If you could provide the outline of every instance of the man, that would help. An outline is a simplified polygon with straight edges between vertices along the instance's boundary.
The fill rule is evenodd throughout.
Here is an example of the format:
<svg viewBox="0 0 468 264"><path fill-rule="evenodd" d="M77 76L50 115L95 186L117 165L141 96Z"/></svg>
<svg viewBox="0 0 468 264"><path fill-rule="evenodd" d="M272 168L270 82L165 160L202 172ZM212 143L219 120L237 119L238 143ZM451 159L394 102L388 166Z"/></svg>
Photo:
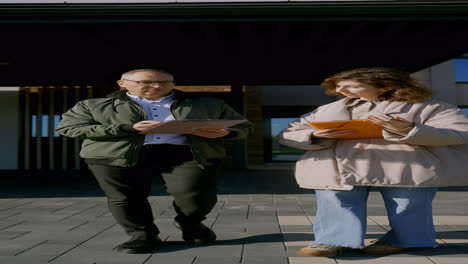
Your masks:
<svg viewBox="0 0 468 264"><path fill-rule="evenodd" d="M217 202L216 193L216 178L220 160L226 155L222 140L234 140L243 138L253 131L253 124L247 121L225 129L202 128L188 131L183 134L141 134L140 132L156 126L161 122L171 120L206 119L245 119L221 100L207 97L190 97L181 91L174 89L175 82L172 74L162 70L138 69L124 73L117 83L122 89L111 94L106 98L89 99L79 102L72 108L64 113L56 131L65 136L84 139L80 154L85 160L107 197L109 209L116 220L131 237L130 240L117 246L116 250L127 253L144 253L151 252L158 248L162 242L158 237L159 231L154 222L150 204L147 199L150 193L153 175L162 175L168 193L174 198L173 206L177 214L174 224L182 230L182 238L189 243L204 244L214 242L217 237L213 231L201 223Z"/></svg>

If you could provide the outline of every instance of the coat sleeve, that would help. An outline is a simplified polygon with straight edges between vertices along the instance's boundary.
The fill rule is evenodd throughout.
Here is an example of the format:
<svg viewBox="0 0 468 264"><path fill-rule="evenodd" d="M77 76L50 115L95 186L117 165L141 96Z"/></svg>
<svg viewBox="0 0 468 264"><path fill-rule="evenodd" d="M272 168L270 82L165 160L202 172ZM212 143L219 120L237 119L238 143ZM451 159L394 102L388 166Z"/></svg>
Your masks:
<svg viewBox="0 0 468 264"><path fill-rule="evenodd" d="M77 104L62 115L62 118L55 130L58 133L64 136L82 139L108 139L124 137L137 134L140 131L133 129L132 124L101 124L94 119L92 113L89 108L86 100L77 103Z"/></svg>
<svg viewBox="0 0 468 264"><path fill-rule="evenodd" d="M426 118L421 120L421 122L415 122L414 128L409 131L407 135L398 135L384 130L383 135L385 139L390 141L415 145L430 146L439 146L460 145L468 143L468 118L460 108L444 103L439 106Z"/></svg>
<svg viewBox="0 0 468 264"><path fill-rule="evenodd" d="M253 123L247 120L248 121L226 128L230 133L220 139L231 141L238 140L244 138L253 133L254 129ZM220 101L220 114L219 119L238 120L245 120L247 119L238 113L227 104L223 101Z"/></svg>
<svg viewBox="0 0 468 264"><path fill-rule="evenodd" d="M309 113L302 116L298 119L290 123L287 129L283 130L278 136L278 140L280 144L299 149L308 150L314 150L325 149L331 147L336 141L335 139L331 139L313 138L312 133L317 130L317 129L308 124L316 119L314 118L316 110L313 112Z"/></svg>

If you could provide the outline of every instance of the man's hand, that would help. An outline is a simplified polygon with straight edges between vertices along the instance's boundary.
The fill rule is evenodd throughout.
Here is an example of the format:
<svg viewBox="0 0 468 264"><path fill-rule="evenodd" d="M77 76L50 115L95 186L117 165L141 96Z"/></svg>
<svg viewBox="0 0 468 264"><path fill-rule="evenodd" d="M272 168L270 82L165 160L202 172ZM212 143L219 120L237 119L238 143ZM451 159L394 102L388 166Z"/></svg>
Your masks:
<svg viewBox="0 0 468 264"><path fill-rule="evenodd" d="M217 138L225 136L229 134L230 133L228 130L224 129L215 128L211 128L205 127L207 128L200 128L191 130L187 133L203 137L210 138Z"/></svg>
<svg viewBox="0 0 468 264"><path fill-rule="evenodd" d="M134 124L133 127L135 129L142 131L158 126L161 122L157 121L149 120L145 120Z"/></svg>
<svg viewBox="0 0 468 264"><path fill-rule="evenodd" d="M358 131L350 129L342 130L341 130L337 128L329 128L331 129L318 130L313 132L313 137L320 138L336 138L344 136L351 135L357 132Z"/></svg>

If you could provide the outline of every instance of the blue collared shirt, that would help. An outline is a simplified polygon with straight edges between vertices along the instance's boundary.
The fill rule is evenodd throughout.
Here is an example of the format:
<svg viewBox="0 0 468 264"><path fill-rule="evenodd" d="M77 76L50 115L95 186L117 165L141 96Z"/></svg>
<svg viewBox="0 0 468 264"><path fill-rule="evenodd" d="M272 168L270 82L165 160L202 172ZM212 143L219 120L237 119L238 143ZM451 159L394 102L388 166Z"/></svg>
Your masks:
<svg viewBox="0 0 468 264"><path fill-rule="evenodd" d="M139 104L146 112L148 116L148 120L160 121L164 121L175 120L175 119L170 110L170 106L174 101L174 93L172 92L168 96L160 98L160 100L154 101L141 97L132 95L127 92L127 96L133 101ZM144 144L167 144L188 145L188 142L186 136L179 134L146 134Z"/></svg>

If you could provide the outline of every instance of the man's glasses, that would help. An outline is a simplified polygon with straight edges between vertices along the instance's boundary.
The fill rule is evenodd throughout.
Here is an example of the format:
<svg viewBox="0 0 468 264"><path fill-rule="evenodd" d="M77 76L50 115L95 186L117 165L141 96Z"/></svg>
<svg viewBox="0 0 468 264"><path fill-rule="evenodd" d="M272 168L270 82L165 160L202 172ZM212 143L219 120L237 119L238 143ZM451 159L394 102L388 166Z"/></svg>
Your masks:
<svg viewBox="0 0 468 264"><path fill-rule="evenodd" d="M162 85L175 84L175 81L172 80L158 81L143 80L139 81L126 79L122 79L124 80L134 82L138 85L143 86L150 86Z"/></svg>

